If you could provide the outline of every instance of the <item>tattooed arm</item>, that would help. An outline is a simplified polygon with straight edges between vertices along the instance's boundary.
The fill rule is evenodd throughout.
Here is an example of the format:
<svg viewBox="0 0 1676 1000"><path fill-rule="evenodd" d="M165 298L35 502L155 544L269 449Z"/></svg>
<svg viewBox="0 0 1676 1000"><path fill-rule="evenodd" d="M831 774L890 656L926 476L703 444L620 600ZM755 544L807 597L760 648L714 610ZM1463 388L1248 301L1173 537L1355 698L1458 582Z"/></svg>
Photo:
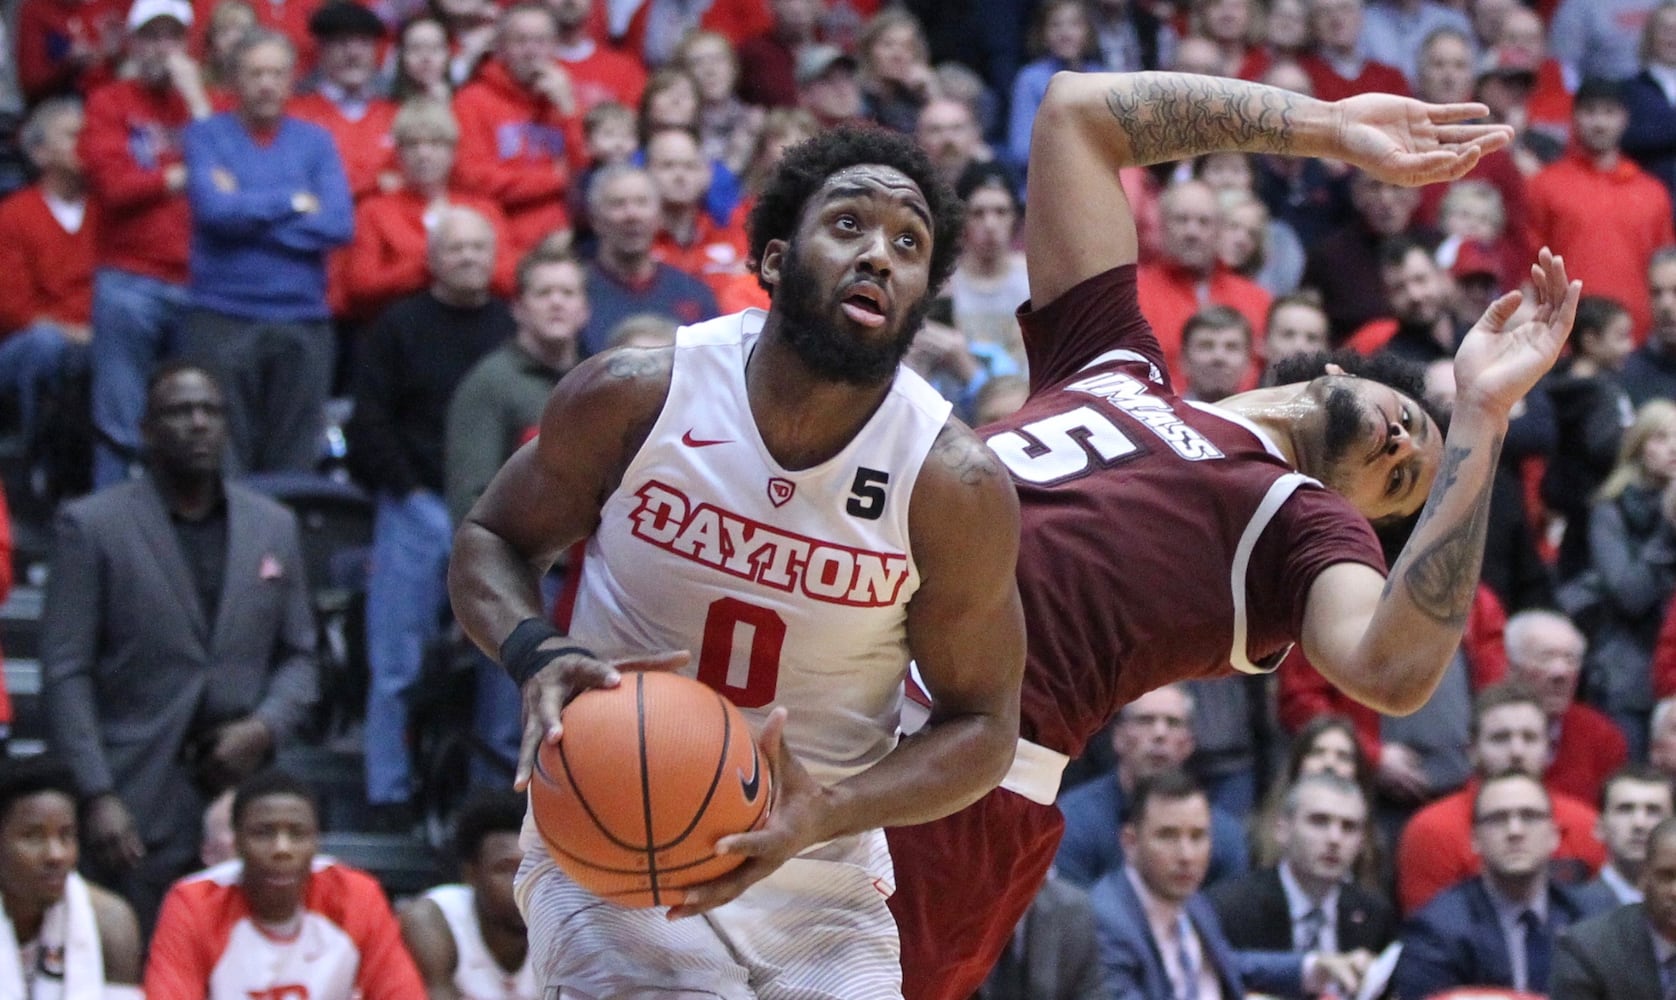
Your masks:
<svg viewBox="0 0 1676 1000"><path fill-rule="evenodd" d="M1553 364L1572 325L1582 282L1568 281L1563 260L1544 249L1531 273L1536 309L1528 320L1509 326L1523 296L1515 291L1497 300L1463 341L1455 359L1458 392L1440 468L1413 535L1384 582L1367 566L1340 563L1322 572L1309 592L1302 639L1306 654L1324 676L1352 696L1381 711L1401 715L1424 705L1456 650L1479 582L1493 478L1512 408Z"/></svg>
<svg viewBox="0 0 1676 1000"><path fill-rule="evenodd" d="M1217 150L1331 157L1348 161L1394 183L1417 184L1452 179L1473 168L1482 153L1505 145L1512 137L1506 126L1457 124L1488 112L1477 104L1438 106L1389 95L1369 94L1330 104L1279 89L1230 79L1167 73L1111 74L1061 74L1055 76L1035 120L1029 166L1030 199L1026 222L1027 261L1033 302L1038 309L1086 278L1136 259L1135 224L1116 175L1120 167L1181 159Z"/></svg>
<svg viewBox="0 0 1676 1000"><path fill-rule="evenodd" d="M453 610L469 637L489 656L499 661L502 644L523 620L543 617L540 579L568 547L593 533L604 503L644 441L661 410L670 385L672 349L607 351L578 365L554 388L542 416L539 436L515 453L497 474L456 531L447 581ZM666 666L685 661L683 653L678 659L652 657L607 662L583 654L560 657L525 684L526 726L517 779L519 788L527 779L539 739L556 738L559 709L578 688L615 685L618 668ZM569 646L563 639L548 639L543 648Z"/></svg>

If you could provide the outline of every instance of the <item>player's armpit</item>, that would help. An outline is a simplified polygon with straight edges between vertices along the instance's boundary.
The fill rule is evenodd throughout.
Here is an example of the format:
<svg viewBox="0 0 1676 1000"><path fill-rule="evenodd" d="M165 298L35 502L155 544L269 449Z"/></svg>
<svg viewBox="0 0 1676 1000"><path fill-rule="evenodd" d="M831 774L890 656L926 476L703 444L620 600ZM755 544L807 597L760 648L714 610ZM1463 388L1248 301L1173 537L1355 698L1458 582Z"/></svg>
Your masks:
<svg viewBox="0 0 1676 1000"><path fill-rule="evenodd" d="M964 426L951 421L926 459L912 496L909 518L913 553L923 582L908 607L908 645L934 703L930 723L870 769L831 788L844 804L845 832L927 822L963 808L996 786L1010 766L1018 735L1019 694L1024 658L1024 622L1015 580L1019 518L1016 494L999 460Z"/></svg>
<svg viewBox="0 0 1676 1000"><path fill-rule="evenodd" d="M660 414L670 384L672 349L607 351L578 365L555 387L543 413L538 437L513 454L485 490L458 530L449 567L449 591L454 611L472 639L492 657L519 621L541 615L539 579L567 547L589 535L596 527L602 505L616 485Z"/></svg>
<svg viewBox="0 0 1676 1000"><path fill-rule="evenodd" d="M1364 705L1389 714L1408 714L1427 699L1437 677L1422 691L1402 690L1401 679L1410 675L1413 669L1366 657L1368 639L1385 586L1385 577L1366 564L1346 562L1329 566L1319 574L1309 590L1301 639L1305 654L1316 669L1337 688Z"/></svg>

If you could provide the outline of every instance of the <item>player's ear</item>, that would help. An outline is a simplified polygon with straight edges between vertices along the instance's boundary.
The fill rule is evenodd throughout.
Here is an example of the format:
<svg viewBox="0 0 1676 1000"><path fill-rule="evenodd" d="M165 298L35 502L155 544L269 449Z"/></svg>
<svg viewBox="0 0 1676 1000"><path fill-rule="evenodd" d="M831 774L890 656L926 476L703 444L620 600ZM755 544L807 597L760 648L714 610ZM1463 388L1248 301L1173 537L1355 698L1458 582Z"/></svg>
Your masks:
<svg viewBox="0 0 1676 1000"><path fill-rule="evenodd" d="M758 272L763 282L771 286L777 287L780 281L783 262L787 244L784 239L771 239L765 244L758 266Z"/></svg>

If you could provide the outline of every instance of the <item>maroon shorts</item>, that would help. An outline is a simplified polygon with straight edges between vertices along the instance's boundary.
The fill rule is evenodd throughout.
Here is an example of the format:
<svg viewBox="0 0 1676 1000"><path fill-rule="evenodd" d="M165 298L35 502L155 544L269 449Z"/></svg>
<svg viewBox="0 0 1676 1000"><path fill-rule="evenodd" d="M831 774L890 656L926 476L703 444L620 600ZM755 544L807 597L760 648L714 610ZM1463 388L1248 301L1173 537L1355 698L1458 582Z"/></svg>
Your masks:
<svg viewBox="0 0 1676 1000"><path fill-rule="evenodd" d="M1012 792L997 788L966 809L932 823L886 830L896 877L896 890L889 903L901 936L904 1000L968 1000L998 960L1049 871L1064 829L1063 817L1056 806L1037 804Z"/></svg>

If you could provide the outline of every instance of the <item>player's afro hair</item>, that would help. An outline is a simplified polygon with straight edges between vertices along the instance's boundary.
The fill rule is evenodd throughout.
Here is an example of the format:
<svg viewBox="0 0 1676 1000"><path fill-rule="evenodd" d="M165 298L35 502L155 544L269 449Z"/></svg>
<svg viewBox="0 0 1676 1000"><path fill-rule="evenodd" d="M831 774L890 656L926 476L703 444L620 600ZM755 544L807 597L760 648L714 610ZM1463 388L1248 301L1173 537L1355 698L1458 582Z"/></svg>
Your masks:
<svg viewBox="0 0 1676 1000"><path fill-rule="evenodd" d="M825 131L788 149L770 176L748 218L749 258L755 270L770 239L793 240L807 202L832 174L849 167L874 164L895 168L916 183L927 200L933 225L928 295L935 296L952 272L959 254L964 211L961 201L935 171L925 153L908 136L875 126L843 126Z"/></svg>
<svg viewBox="0 0 1676 1000"><path fill-rule="evenodd" d="M453 846L456 859L461 864L477 861L484 840L492 833L506 833L517 834L521 831L526 803L523 797L501 788L484 788L473 794L456 816Z"/></svg>

